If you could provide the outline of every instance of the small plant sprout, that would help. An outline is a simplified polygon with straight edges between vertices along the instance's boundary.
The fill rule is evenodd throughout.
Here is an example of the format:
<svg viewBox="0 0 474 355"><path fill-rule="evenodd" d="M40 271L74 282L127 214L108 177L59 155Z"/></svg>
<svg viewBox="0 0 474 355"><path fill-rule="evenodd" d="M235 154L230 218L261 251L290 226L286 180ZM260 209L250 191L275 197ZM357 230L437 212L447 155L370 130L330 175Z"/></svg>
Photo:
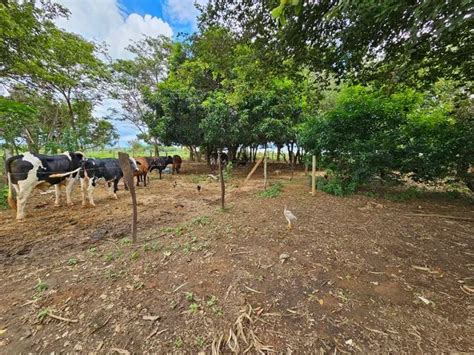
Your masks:
<svg viewBox="0 0 474 355"><path fill-rule="evenodd" d="M131 240L129 238L125 237L121 239L120 239L119 243L124 246L126 245L130 245L131 244Z"/></svg>
<svg viewBox="0 0 474 355"><path fill-rule="evenodd" d="M199 308L199 307L198 303L194 302L189 305L189 311L190 309L191 313L195 313L198 312Z"/></svg>
<svg viewBox="0 0 474 355"><path fill-rule="evenodd" d="M72 266L76 265L78 262L79 261L75 258L71 258L67 260L67 265Z"/></svg>
<svg viewBox="0 0 474 355"><path fill-rule="evenodd" d="M37 319L41 322L42 321L47 317L49 316L50 312L50 310L48 309L43 309L39 311L37 315Z"/></svg>
<svg viewBox="0 0 474 355"><path fill-rule="evenodd" d="M181 337L177 337L179 338L176 338L174 342L174 346L175 348L179 348L183 347L184 343Z"/></svg>
<svg viewBox="0 0 474 355"><path fill-rule="evenodd" d="M218 298L216 296L212 295L206 303L206 304L208 307L212 307L216 305L217 305L218 301Z"/></svg>
<svg viewBox="0 0 474 355"><path fill-rule="evenodd" d="M130 256L130 259L133 260L138 260L140 256L139 252L138 251L134 251Z"/></svg>
<svg viewBox="0 0 474 355"><path fill-rule="evenodd" d="M192 292L185 292L185 297L187 301L192 302L195 300L194 295Z"/></svg>
<svg viewBox="0 0 474 355"><path fill-rule="evenodd" d="M49 287L49 285L41 280L42 279L38 279L38 283L36 284L35 289L38 292L42 292L46 291Z"/></svg>

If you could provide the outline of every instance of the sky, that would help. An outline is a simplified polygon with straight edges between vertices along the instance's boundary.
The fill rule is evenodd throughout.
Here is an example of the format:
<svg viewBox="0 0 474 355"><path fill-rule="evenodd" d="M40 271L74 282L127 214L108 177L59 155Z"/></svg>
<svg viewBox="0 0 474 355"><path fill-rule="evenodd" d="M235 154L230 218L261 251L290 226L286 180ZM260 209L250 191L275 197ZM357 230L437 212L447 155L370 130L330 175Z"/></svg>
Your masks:
<svg viewBox="0 0 474 355"><path fill-rule="evenodd" d="M144 35L151 36L164 35L174 38L181 32L190 33L196 31L198 11L194 6L195 0L55 0L59 3L69 9L71 13L68 19L62 18L56 21L58 26L68 31L76 33L89 40L108 43L109 53L113 59L132 59L132 54L125 49L131 41L140 40ZM130 124L119 122L114 122L120 134L119 146L125 146L129 140L136 139L137 129ZM95 108L94 114L100 117L107 115L107 109L111 107L119 108L119 103L112 100L105 100L101 105ZM205 4L207 0L196 0L200 4Z"/></svg>

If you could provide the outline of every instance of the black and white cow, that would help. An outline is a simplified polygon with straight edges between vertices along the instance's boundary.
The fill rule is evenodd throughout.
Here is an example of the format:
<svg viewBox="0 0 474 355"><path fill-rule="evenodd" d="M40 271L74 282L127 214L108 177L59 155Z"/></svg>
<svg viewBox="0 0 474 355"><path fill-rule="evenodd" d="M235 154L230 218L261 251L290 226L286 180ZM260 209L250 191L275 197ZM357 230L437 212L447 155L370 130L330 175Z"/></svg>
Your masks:
<svg viewBox="0 0 474 355"><path fill-rule="evenodd" d="M74 183L77 179L78 173L85 155L80 152L68 152L58 155L50 156L28 152L23 154L11 157L6 162L6 171L8 179L9 188L8 193L8 200L10 207L17 210L16 218L21 221L25 216L25 209L28 197L36 187L44 188L54 184L56 193L55 206L59 206L60 183L66 182L66 196L68 205L72 205L71 194ZM16 195L16 202L13 197L13 189L15 189Z"/></svg>
<svg viewBox="0 0 474 355"><path fill-rule="evenodd" d="M211 168L212 170L216 170L218 166L218 153L214 152L210 154L210 162ZM228 156L226 153L222 152L221 155L221 166L224 167L227 165L228 161Z"/></svg>
<svg viewBox="0 0 474 355"><path fill-rule="evenodd" d="M85 191L87 186L89 202L91 206L95 206L93 198L93 192L98 180L103 179L107 184L109 189L109 193L113 198L117 199L116 193L118 189L118 183L123 176L123 173L118 160L113 158L107 158L105 159L88 159L83 162L81 172L80 170L81 183L82 205L86 205ZM129 158L132 172L138 171L138 162L133 158Z"/></svg>

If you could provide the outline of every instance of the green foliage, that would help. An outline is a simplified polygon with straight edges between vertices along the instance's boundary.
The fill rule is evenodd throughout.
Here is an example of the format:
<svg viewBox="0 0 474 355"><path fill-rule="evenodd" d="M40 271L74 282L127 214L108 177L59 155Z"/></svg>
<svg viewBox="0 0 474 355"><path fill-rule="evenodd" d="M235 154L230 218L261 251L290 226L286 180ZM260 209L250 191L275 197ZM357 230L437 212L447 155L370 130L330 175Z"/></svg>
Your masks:
<svg viewBox="0 0 474 355"><path fill-rule="evenodd" d="M269 198L273 198L277 197L281 194L282 188L283 187L281 183L277 182L275 183L271 183L269 187L265 190L258 192L258 194L260 197Z"/></svg>
<svg viewBox="0 0 474 355"><path fill-rule="evenodd" d="M8 207L7 199L8 193L8 186L6 185L1 187L0 188L0 209L7 209Z"/></svg>
<svg viewBox="0 0 474 355"><path fill-rule="evenodd" d="M443 97L438 93L421 93L408 89L389 95L380 90L359 86L343 87L337 95L334 105L325 112L319 112L309 119L301 126L300 140L308 150L317 154L319 165L331 171L333 176L327 181L320 180L321 190L338 195L343 195L354 192L361 184L370 182L375 176L386 179L392 176L395 170L408 175L418 181L434 181L445 177L466 174L468 166L472 165L474 153L472 146L469 142L473 140L472 118L454 114L452 98Z"/></svg>
<svg viewBox="0 0 474 355"><path fill-rule="evenodd" d="M408 189L401 191L397 193L385 193L384 196L387 199L396 202L403 202L415 199L420 197L422 193L421 191L414 187L409 187Z"/></svg>
<svg viewBox="0 0 474 355"><path fill-rule="evenodd" d="M322 177L317 177L317 190L325 192L337 196L343 196L351 194L355 192L357 185L354 181L348 181L350 182L343 181L338 177L333 176L327 179Z"/></svg>
<svg viewBox="0 0 474 355"><path fill-rule="evenodd" d="M38 292L42 292L46 291L49 287L49 285L45 282L41 281L41 279L38 279L38 283L35 286L35 290Z"/></svg>

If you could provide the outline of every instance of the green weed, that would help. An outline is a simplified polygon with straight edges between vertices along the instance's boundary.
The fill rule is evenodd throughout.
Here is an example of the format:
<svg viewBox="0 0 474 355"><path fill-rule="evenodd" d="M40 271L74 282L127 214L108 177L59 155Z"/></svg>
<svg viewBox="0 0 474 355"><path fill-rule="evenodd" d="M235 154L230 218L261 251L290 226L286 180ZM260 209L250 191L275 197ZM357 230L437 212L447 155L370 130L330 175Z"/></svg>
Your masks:
<svg viewBox="0 0 474 355"><path fill-rule="evenodd" d="M283 187L281 183L277 182L278 183L272 183L266 190L258 192L258 194L260 197L267 198L273 198L277 197L281 194L282 188Z"/></svg>
<svg viewBox="0 0 474 355"><path fill-rule="evenodd" d="M49 287L49 285L41 280L42 279L38 279L38 283L35 286L35 290L38 292L42 292L46 291Z"/></svg>

